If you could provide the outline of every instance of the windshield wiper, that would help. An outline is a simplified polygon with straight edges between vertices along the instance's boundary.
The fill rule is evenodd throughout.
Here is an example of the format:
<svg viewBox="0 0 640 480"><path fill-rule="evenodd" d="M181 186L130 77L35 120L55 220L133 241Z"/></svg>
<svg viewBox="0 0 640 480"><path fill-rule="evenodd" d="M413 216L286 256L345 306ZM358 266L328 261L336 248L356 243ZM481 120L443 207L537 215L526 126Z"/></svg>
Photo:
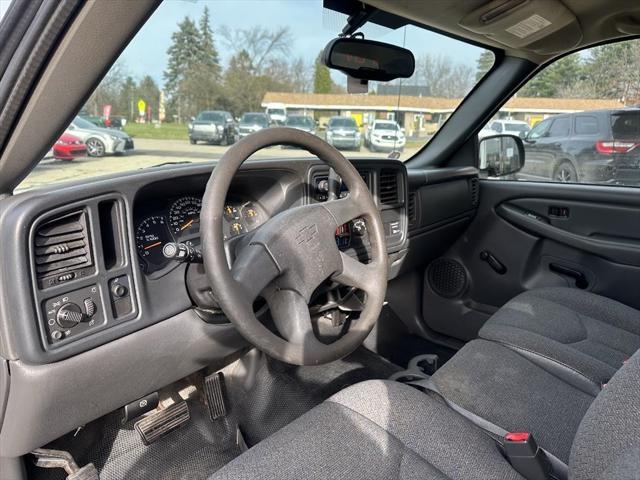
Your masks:
<svg viewBox="0 0 640 480"><path fill-rule="evenodd" d="M153 168L165 166L170 165L189 164L194 162L192 162L187 160L184 160L180 161L171 161L165 162L158 164L153 165L144 167L142 167L142 169Z"/></svg>

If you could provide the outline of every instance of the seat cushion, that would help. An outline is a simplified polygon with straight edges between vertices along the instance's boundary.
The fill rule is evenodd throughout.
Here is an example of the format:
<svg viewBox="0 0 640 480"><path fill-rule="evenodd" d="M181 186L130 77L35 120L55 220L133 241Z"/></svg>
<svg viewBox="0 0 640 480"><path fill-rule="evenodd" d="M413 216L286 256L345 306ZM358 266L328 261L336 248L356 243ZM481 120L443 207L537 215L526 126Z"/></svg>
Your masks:
<svg viewBox="0 0 640 480"><path fill-rule="evenodd" d="M581 290L566 288L543 288L522 293L500 308L486 323L478 333L481 338L502 343L516 350L538 364L591 393L597 393L602 385L607 382L630 356L640 348L640 312L613 300Z"/></svg>
<svg viewBox="0 0 640 480"><path fill-rule="evenodd" d="M476 427L447 407L444 403L405 385L393 382L374 380L354 385L340 392L243 454L212 476L211 480L234 479L341 479L479 479L495 478L506 479L521 479L499 452L494 441Z"/></svg>
<svg viewBox="0 0 640 480"><path fill-rule="evenodd" d="M459 351L431 377L440 392L446 399L499 426L508 431L528 431L534 434L538 444L566 463L568 462L572 443L579 425L595 397L565 382L511 349L497 343L484 340L475 340L468 343Z"/></svg>

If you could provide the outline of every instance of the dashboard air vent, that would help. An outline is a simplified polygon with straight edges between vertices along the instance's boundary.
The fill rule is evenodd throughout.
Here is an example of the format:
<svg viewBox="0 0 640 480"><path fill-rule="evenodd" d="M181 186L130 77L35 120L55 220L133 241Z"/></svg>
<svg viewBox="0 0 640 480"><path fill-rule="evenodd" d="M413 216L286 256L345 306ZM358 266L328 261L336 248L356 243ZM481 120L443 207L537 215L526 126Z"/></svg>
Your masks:
<svg viewBox="0 0 640 480"><path fill-rule="evenodd" d="M408 206L407 211L409 227L414 227L417 222L417 192L414 191L409 193L408 198Z"/></svg>
<svg viewBox="0 0 640 480"><path fill-rule="evenodd" d="M398 170L386 169L381 169L379 176L379 199L381 204L386 204L386 205L399 203Z"/></svg>
<svg viewBox="0 0 640 480"><path fill-rule="evenodd" d="M73 271L88 266L92 264L86 216L85 211L76 211L48 221L37 227L34 240L34 251L36 270L36 275L38 279Z"/></svg>
<svg viewBox="0 0 640 480"><path fill-rule="evenodd" d="M477 178L472 178L469 182L469 187L472 205L475 207L477 207L479 203L479 198L480 188L479 179Z"/></svg>

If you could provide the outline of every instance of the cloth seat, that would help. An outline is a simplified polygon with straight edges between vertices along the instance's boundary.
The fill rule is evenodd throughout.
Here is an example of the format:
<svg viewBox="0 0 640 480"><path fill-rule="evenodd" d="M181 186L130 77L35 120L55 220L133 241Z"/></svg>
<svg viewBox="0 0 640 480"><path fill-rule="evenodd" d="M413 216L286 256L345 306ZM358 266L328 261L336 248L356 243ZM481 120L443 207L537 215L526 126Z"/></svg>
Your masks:
<svg viewBox="0 0 640 480"><path fill-rule="evenodd" d="M474 479L522 479L502 456L494 441L485 433L437 399L402 384L385 381L368 381L345 389L235 459L212 476L209 480L238 479L256 480L269 479L414 479L418 480L445 479L461 480ZM636 479L640 466L640 352L634 355L616 374L591 404L579 426L570 452L569 475L570 480Z"/></svg>
<svg viewBox="0 0 640 480"><path fill-rule="evenodd" d="M640 348L640 312L616 301L582 290L567 288L543 288L525 292L515 297L496 312L479 331L480 338L497 342L509 347L573 385L593 395L597 394L629 357Z"/></svg>
<svg viewBox="0 0 640 480"><path fill-rule="evenodd" d="M411 387L396 382L370 380L345 389L244 453L212 476L210 480L314 479L331 480L418 479L422 480L441 479L518 479L522 478L502 456L494 440L443 403Z"/></svg>
<svg viewBox="0 0 640 480"><path fill-rule="evenodd" d="M506 346L484 340L475 340L468 343L437 371L430 379L444 398L508 431L527 431L533 433L538 444L564 462L568 464L572 444L580 423L595 397L564 381Z"/></svg>

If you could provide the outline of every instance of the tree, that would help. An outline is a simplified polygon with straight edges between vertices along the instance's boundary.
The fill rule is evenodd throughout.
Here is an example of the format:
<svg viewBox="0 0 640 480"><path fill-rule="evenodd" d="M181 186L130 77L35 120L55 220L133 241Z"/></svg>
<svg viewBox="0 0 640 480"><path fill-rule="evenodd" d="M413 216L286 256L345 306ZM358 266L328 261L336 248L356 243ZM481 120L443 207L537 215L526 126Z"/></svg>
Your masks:
<svg viewBox="0 0 640 480"><path fill-rule="evenodd" d="M560 92L564 92L565 96L581 78L583 69L580 56L575 54L564 57L553 63L539 73L524 86L518 94L525 97L558 97Z"/></svg>
<svg viewBox="0 0 640 480"><path fill-rule="evenodd" d="M251 70L254 75L262 75L270 62L277 58L285 57L289 54L292 41L292 36L288 27L282 27L272 30L259 26L255 26L250 28L244 29L231 30L223 26L220 31L227 47L236 55L243 51L249 61L251 66Z"/></svg>
<svg viewBox="0 0 640 480"><path fill-rule="evenodd" d="M333 83L331 77L329 68L322 62L322 51L315 60L314 81L314 93L331 93L332 91Z"/></svg>
<svg viewBox="0 0 640 480"><path fill-rule="evenodd" d="M199 22L199 31L201 39L199 55L200 55L199 62L204 66L210 70L210 72L214 77L219 78L221 74L221 70L218 52L215 47L212 28L211 29L209 10L207 6L205 6Z"/></svg>
<svg viewBox="0 0 640 480"><path fill-rule="evenodd" d="M477 83L490 69L494 65L495 57L492 51L488 50L484 50L480 55L477 61L475 79Z"/></svg>
<svg viewBox="0 0 640 480"><path fill-rule="evenodd" d="M112 111L115 111L119 102L123 85L127 76L126 65L121 61L117 61L112 67L95 90L87 102L86 107L92 115L102 115L102 109L104 105L112 105Z"/></svg>
<svg viewBox="0 0 640 480"><path fill-rule="evenodd" d="M137 87L136 101L141 97L149 107L150 106L152 111L152 115L157 116L158 113L160 90L156 83L150 75L145 75L140 81Z"/></svg>
<svg viewBox="0 0 640 480"><path fill-rule="evenodd" d="M416 69L412 81L418 84L427 87L428 94L435 97L460 98L467 94L473 85L473 70L470 66L460 63L453 62L450 57L441 54L434 55L428 53L420 57L416 63Z"/></svg>

